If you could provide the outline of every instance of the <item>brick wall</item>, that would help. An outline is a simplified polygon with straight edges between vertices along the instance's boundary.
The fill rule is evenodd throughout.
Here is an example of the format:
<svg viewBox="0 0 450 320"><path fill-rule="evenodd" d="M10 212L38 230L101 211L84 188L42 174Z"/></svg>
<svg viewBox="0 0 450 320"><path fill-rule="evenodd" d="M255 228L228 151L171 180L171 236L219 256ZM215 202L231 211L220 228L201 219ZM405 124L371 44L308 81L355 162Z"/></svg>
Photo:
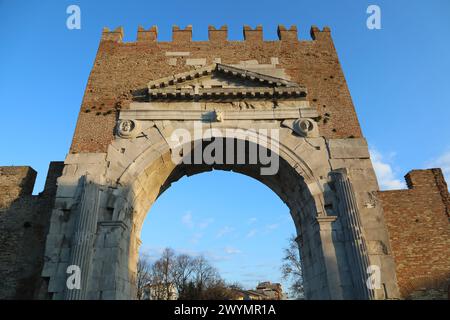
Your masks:
<svg viewBox="0 0 450 320"><path fill-rule="evenodd" d="M23 299L46 298L46 285L40 275L43 266L45 242L48 231L50 215L54 202L54 198L56 191L56 178L62 174L63 162L52 162L50 165L44 191L38 195L32 195L36 173L31 167L0 167L0 277L1 281L0 290L0 299Z"/></svg>
<svg viewBox="0 0 450 320"><path fill-rule="evenodd" d="M450 282L450 198L446 183L440 169L431 169L427 170L412 170L405 176L409 190L380 191L379 196L383 207L391 244L396 264L398 282L402 296L406 298L448 298L448 286Z"/></svg>
<svg viewBox="0 0 450 320"><path fill-rule="evenodd" d="M153 27L147 30L139 28L136 42L122 43L123 31L120 27L114 31L104 30L92 70L86 88L71 148L71 153L86 152L106 152L107 146L113 138L113 130L116 119L116 109L127 108L131 97L130 91L144 89L149 81L173 74L191 70L191 66L186 66L186 58L206 58L208 64L213 63L214 58L220 58L223 64L236 64L244 60L256 60L260 63L271 63L270 57L278 57L280 65L293 80L307 87L309 101L319 112L322 118L319 124L321 133L328 138L360 137L361 133L359 124L342 70L331 37L329 28L319 29L315 27L310 28L312 40L299 42L296 27L287 28L280 26L278 30L280 41L263 41L263 29L259 26L254 29L246 26L243 30L244 41L227 41L227 28L224 26L219 29L208 27L209 41L192 41L192 28L181 29L177 27L173 27L173 42L157 42L157 28ZM177 66L169 65L166 52L181 52L190 52L189 57L177 57Z"/></svg>

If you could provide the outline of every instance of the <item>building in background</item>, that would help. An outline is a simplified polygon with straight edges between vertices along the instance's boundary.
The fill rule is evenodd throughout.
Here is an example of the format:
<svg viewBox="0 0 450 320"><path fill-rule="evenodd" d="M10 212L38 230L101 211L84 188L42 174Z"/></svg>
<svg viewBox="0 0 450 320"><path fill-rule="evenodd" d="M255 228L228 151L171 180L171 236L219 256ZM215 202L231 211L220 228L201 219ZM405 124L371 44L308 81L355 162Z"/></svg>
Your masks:
<svg viewBox="0 0 450 320"><path fill-rule="evenodd" d="M281 283L271 283L270 281L266 281L258 284L255 290L242 290L234 289L236 297L234 298L237 300L286 300L287 298L285 294L283 294L282 287Z"/></svg>
<svg viewBox="0 0 450 320"><path fill-rule="evenodd" d="M167 285L161 283L153 284L149 282L144 287L143 292L143 296L142 300L178 300L178 292L173 282Z"/></svg>

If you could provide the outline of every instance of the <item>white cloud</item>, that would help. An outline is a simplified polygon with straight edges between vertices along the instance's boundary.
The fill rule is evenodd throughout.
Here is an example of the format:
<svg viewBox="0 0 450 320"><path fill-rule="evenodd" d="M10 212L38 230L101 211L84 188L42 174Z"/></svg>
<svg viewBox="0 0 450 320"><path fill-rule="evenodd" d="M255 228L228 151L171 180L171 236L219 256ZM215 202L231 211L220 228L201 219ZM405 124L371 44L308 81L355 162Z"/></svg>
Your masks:
<svg viewBox="0 0 450 320"><path fill-rule="evenodd" d="M200 229L204 229L208 227L214 220L213 218L209 218L205 220L204 220L198 224L198 226Z"/></svg>
<svg viewBox="0 0 450 320"><path fill-rule="evenodd" d="M257 230L255 229L253 229L249 231L246 236L248 238L250 238L256 235L257 234Z"/></svg>
<svg viewBox="0 0 450 320"><path fill-rule="evenodd" d="M206 258L210 261L215 263L216 262L220 262L230 260L230 256L220 255L216 253L220 250L202 250L200 251L192 249L180 248L174 248L175 253L178 254L185 254L194 257L204 256Z"/></svg>
<svg viewBox="0 0 450 320"><path fill-rule="evenodd" d="M198 223L194 221L192 214L189 210L185 215L183 215L181 220L182 224L186 226L191 229L195 227L195 228L204 229L208 227L214 220L213 218L209 218L202 221Z"/></svg>
<svg viewBox="0 0 450 320"><path fill-rule="evenodd" d="M203 234L201 233L194 233L190 240L192 242L190 243L197 244L199 241L203 236Z"/></svg>
<svg viewBox="0 0 450 320"><path fill-rule="evenodd" d="M441 168L445 177L447 183L450 188L450 150L445 152L440 156L428 162L427 167L432 168L430 167L434 167Z"/></svg>
<svg viewBox="0 0 450 320"><path fill-rule="evenodd" d="M272 223L274 224L267 225L267 229L269 230L273 230L278 228L279 227L279 223Z"/></svg>
<svg viewBox="0 0 450 320"><path fill-rule="evenodd" d="M225 253L229 255L239 254L243 252L242 251L238 249L231 247L225 247L224 250Z"/></svg>
<svg viewBox="0 0 450 320"><path fill-rule="evenodd" d="M396 175L389 161L385 159L381 153L374 149L370 149L370 153L372 161L373 166L381 189L402 189L406 187L405 182L396 177Z"/></svg>
<svg viewBox="0 0 450 320"><path fill-rule="evenodd" d="M142 246L140 250L140 255L146 257L151 262L153 262L160 258L165 248L164 247L146 246Z"/></svg>
<svg viewBox="0 0 450 320"><path fill-rule="evenodd" d="M186 226L190 228L193 228L194 224L192 217L192 216L191 212L187 212L182 218L182 223Z"/></svg>
<svg viewBox="0 0 450 320"><path fill-rule="evenodd" d="M252 224L256 222L257 220L257 218L253 217L248 220L248 224Z"/></svg>
<svg viewBox="0 0 450 320"><path fill-rule="evenodd" d="M219 238L220 238L234 231L234 228L228 227L230 226L226 226L224 227L218 231L216 237Z"/></svg>

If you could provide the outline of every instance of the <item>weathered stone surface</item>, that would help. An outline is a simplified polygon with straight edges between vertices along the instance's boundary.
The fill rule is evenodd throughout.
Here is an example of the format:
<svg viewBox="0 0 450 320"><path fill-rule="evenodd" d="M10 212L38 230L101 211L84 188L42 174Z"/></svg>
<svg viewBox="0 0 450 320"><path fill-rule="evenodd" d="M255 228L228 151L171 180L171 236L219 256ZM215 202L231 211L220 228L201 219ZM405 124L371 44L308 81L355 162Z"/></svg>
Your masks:
<svg viewBox="0 0 450 320"><path fill-rule="evenodd" d="M169 51L165 52L166 57L167 56L176 57L180 57L189 56L190 54L190 52L182 51L174 52L170 52Z"/></svg>
<svg viewBox="0 0 450 320"><path fill-rule="evenodd" d="M350 139L332 139L328 140L328 146L330 153L330 158L335 159L366 159L370 157L366 140L362 138L356 139L355 137Z"/></svg>
<svg viewBox="0 0 450 320"><path fill-rule="evenodd" d="M1 281L0 290L0 299L43 299L48 298L46 281L40 277L45 259L44 254L46 236L49 230L50 219L56 191L56 178L61 175L63 162L52 162L49 167L44 190L38 195L32 195L36 173L31 167L0 167L0 277Z"/></svg>
<svg viewBox="0 0 450 320"><path fill-rule="evenodd" d="M104 163L106 154L104 153L79 153L77 154L69 153L66 158L64 162L66 164L89 164Z"/></svg>
<svg viewBox="0 0 450 320"><path fill-rule="evenodd" d="M205 58L195 58L197 59L192 58L190 59L186 59L186 65L191 66L202 66L206 65L207 62Z"/></svg>

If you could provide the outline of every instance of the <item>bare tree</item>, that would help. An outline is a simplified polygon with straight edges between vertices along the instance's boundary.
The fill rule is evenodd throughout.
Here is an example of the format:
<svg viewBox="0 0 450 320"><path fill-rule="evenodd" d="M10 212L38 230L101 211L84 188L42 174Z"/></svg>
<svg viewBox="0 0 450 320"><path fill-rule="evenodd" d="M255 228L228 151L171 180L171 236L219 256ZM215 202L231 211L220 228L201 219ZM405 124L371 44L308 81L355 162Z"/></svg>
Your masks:
<svg viewBox="0 0 450 320"><path fill-rule="evenodd" d="M145 285L151 281L151 270L152 266L147 255L145 254L141 254L138 261L137 268L136 283L137 281L137 299L140 300L143 298L144 289Z"/></svg>
<svg viewBox="0 0 450 320"><path fill-rule="evenodd" d="M155 295L155 298L160 300L167 299L171 296L171 286L173 285L173 281L172 272L175 258L175 254L173 250L169 248L165 248L163 252L161 258L154 263L152 267L151 277L154 291Z"/></svg>
<svg viewBox="0 0 450 320"><path fill-rule="evenodd" d="M178 256L181 258L179 262L182 267L178 273L177 271L180 295L180 299L192 300L215 299L228 299L231 295L231 291L227 286L220 276L216 268L211 265L207 259L203 256L193 258L188 256Z"/></svg>
<svg viewBox="0 0 450 320"><path fill-rule="evenodd" d="M170 299L174 285L176 288L180 299L192 300L213 299L232 299L235 295L235 291L232 286L227 285L220 276L217 269L211 265L209 261L204 256L194 257L184 254L176 255L172 249L166 248L162 253L161 257L151 265L146 260L140 259L138 264L139 274L143 276L138 278L143 280L138 281L140 290L138 290L138 299L142 299L143 291L143 285L148 283L150 287L152 299L161 300Z"/></svg>
<svg viewBox="0 0 450 320"><path fill-rule="evenodd" d="M208 262L204 256L200 256L195 259L194 278L194 282L196 287L200 294L202 294L208 286L212 285L215 281L219 279L220 277L216 268L215 268Z"/></svg>
<svg viewBox="0 0 450 320"><path fill-rule="evenodd" d="M297 299L304 299L303 277L301 260L300 253L300 249L296 240L296 236L290 236L288 247L284 249L283 263L281 268L282 274L284 280L290 281L291 285L290 284L289 291L291 296Z"/></svg>
<svg viewBox="0 0 450 320"><path fill-rule="evenodd" d="M236 298L236 289L229 285L225 283L225 281L219 278L214 280L209 283L206 289L204 289L201 295L201 299L210 300L230 300Z"/></svg>
<svg viewBox="0 0 450 320"><path fill-rule="evenodd" d="M172 275L175 285L180 296L184 296L187 286L189 280L193 274L195 269L195 259L190 256L185 254L180 255L176 256L173 266Z"/></svg>

